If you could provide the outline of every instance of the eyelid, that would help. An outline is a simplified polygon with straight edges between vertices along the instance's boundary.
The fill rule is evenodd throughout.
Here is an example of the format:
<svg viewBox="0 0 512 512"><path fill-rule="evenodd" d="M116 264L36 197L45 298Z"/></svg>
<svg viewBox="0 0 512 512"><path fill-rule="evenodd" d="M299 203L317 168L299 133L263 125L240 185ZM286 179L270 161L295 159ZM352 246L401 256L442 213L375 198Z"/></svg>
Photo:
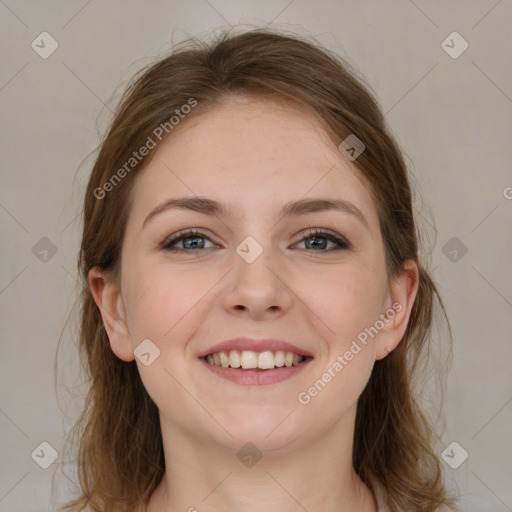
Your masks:
<svg viewBox="0 0 512 512"><path fill-rule="evenodd" d="M309 228L301 232L301 237L299 241L294 244L295 245L301 243L310 238L322 238L330 241L336 244L338 246L327 250L319 251L306 251L309 252L317 252L324 253L337 252L345 250L353 250L352 245L347 238L331 230L324 228Z"/></svg>
<svg viewBox="0 0 512 512"><path fill-rule="evenodd" d="M299 234L300 238L294 245L301 243L310 238L323 238L336 244L338 247L325 250L317 251L321 253L326 253L345 250L352 250L352 245L347 238L329 229L315 227L305 229ZM181 252L193 252L194 250L181 249L172 247L174 244L188 237L198 237L206 239L217 245L212 236L202 231L203 228L185 228L167 237L160 245L162 249L171 251L174 250ZM308 252L318 252L316 251L308 251L304 249Z"/></svg>
<svg viewBox="0 0 512 512"><path fill-rule="evenodd" d="M306 239L316 237L321 238L332 239L336 241L341 244L345 244L349 249L352 245L347 238L340 234L334 231L324 228L308 228L301 232L301 239L298 241L301 242Z"/></svg>
<svg viewBox="0 0 512 512"><path fill-rule="evenodd" d="M175 243L180 241L185 238L197 236L198 237L202 237L209 240L213 243L217 243L212 240L212 236L202 231L203 228L185 228L166 237L160 245L162 249L166 249L170 250L174 248L170 247Z"/></svg>

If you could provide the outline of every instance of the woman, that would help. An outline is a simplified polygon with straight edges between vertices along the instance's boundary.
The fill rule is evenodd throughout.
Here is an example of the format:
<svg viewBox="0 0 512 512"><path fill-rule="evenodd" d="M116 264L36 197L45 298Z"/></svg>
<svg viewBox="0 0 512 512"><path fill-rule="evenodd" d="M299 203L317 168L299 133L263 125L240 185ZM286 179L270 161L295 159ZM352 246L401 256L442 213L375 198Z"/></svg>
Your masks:
<svg viewBox="0 0 512 512"><path fill-rule="evenodd" d="M453 502L445 490L439 460L434 451L432 431L411 391L416 363L428 349L435 298L444 312L436 287L420 261L410 188L404 161L375 100L340 60L314 43L268 30L256 30L178 49L140 74L125 94L102 146L86 190L79 269L83 280L80 346L92 381L86 407L74 433L79 438L79 473L82 495L62 509L100 511L307 511L445 511Z"/></svg>

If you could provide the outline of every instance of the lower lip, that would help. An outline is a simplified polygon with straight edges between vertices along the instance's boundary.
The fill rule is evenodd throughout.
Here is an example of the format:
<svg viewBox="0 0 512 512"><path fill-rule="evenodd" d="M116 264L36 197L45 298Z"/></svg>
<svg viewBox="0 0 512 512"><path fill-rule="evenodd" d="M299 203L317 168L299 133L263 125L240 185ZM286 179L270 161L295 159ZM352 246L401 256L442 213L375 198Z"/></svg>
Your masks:
<svg viewBox="0 0 512 512"><path fill-rule="evenodd" d="M307 359L299 365L290 367L283 367L261 371L251 370L247 370L219 367L208 363L205 359L201 359L202 363L213 373L218 376L238 384L248 386L254 386L269 385L281 382L294 376L302 372L312 359Z"/></svg>

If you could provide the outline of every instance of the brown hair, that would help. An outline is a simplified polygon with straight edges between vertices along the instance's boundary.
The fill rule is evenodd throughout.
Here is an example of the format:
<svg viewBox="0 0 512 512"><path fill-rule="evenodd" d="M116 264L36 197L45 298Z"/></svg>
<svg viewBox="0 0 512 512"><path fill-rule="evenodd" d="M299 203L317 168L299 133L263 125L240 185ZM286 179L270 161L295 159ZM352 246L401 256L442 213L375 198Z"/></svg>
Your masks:
<svg viewBox="0 0 512 512"><path fill-rule="evenodd" d="M96 265L117 280L120 272L120 252L130 207L130 194L137 175L151 159L154 149L100 197L98 192L132 156L133 152L144 146L157 129L194 97L198 104L188 116L192 119L235 94L247 94L292 103L317 116L336 146L352 133L365 143L366 149L354 162L367 184L377 206L389 278L402 273L404 260L415 259L419 269L419 288L404 337L394 352L375 364L371 377L358 402L352 465L366 485L377 479L387 492L391 511L403 510L429 512L453 501L446 492L439 460L434 451L434 431L423 413L412 389L418 363L430 350L434 306L438 304L447 320L444 306L434 283L419 259L417 229L413 214L411 190L403 157L386 124L376 100L348 64L314 41L265 29L256 29L233 35L225 30L212 44L194 39L183 42L183 46L139 73L125 92L102 144L88 183L84 202L83 233L78 264L82 287L81 293L80 358L91 382L84 409L67 442L79 444L77 463L81 492L78 498L64 505L61 510L121 511L134 512L145 506L164 473L164 455L157 407L148 395L141 381L135 361L123 362L112 352L99 310L94 301L87 280L89 270Z"/></svg>

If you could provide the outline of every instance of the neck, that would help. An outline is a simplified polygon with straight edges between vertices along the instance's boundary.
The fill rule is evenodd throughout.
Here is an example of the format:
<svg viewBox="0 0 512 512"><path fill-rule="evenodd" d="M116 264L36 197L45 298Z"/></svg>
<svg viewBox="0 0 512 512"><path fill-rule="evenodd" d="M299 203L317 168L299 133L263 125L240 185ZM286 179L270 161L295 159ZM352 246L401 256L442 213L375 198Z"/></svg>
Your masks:
<svg viewBox="0 0 512 512"><path fill-rule="evenodd" d="M240 512L264 512L277 508L283 512L289 512L322 510L326 512L377 512L377 506L373 494L357 475L352 467L353 421L340 421L321 437L313 442L295 441L271 450L265 450L260 459L254 464L256 453L249 452L242 462L237 456L237 450L209 442L202 442L186 433L169 425L161 418L166 466L165 474L150 500L147 512L217 512L221 510L236 510Z"/></svg>

